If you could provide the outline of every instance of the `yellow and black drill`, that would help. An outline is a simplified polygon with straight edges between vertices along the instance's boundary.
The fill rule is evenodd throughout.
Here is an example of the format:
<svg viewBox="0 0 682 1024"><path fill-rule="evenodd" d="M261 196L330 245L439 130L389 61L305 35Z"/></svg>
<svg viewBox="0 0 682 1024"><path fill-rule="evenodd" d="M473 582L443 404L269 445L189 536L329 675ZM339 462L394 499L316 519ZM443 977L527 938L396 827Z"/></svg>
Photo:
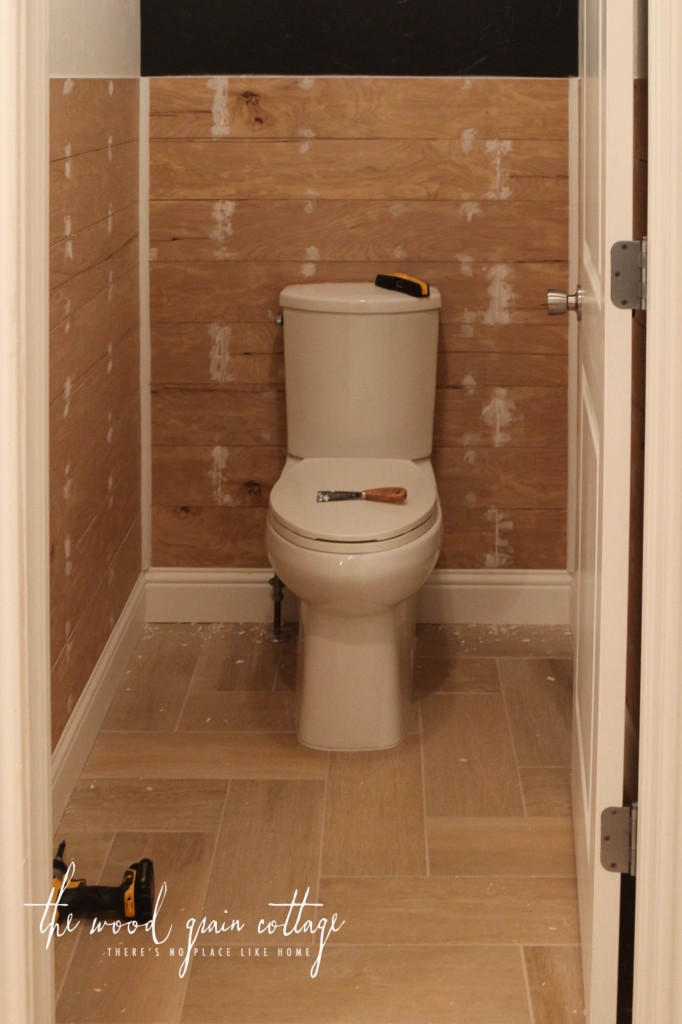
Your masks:
<svg viewBox="0 0 682 1024"><path fill-rule="evenodd" d="M65 840L60 843L53 861L53 901L58 903L58 920L70 913L76 916L93 914L100 915L110 913L129 921L133 920L144 925L152 919L154 910L154 869L152 860L144 858L125 869L123 880L118 886L88 886L86 880L71 878L62 892L63 885L68 869L63 857L66 844Z"/></svg>

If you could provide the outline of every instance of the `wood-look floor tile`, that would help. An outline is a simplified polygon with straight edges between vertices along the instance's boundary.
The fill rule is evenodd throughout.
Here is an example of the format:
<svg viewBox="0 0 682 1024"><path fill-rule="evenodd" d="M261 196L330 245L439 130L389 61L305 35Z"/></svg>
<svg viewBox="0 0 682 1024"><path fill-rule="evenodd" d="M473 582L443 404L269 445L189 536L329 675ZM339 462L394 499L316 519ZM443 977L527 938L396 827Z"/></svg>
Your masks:
<svg viewBox="0 0 682 1024"><path fill-rule="evenodd" d="M573 656L571 631L565 626L486 625L468 624L456 625L444 624L418 625L418 639L427 644L433 655L448 653L480 657L562 658L569 659Z"/></svg>
<svg viewBox="0 0 682 1024"><path fill-rule="evenodd" d="M425 696L421 703L424 751L427 814L432 816L459 815L478 817L524 815L521 794L506 713L501 694L432 694Z"/></svg>
<svg viewBox="0 0 682 1024"><path fill-rule="evenodd" d="M123 930L115 936L109 927L101 933L90 935L90 923L84 922L78 949L66 978L57 1008L56 1021L72 1024L96 1024L103 1021L123 1020L145 1024L178 1021L187 982L178 976L179 960L170 955L170 947L186 946L188 918L201 918L204 896L216 837L199 834L120 833L116 837L102 877L106 884L119 884L128 865L147 855L154 861L157 895L165 881L168 890L156 917L156 945L152 931L140 930L132 935ZM162 941L170 929L167 943Z"/></svg>
<svg viewBox="0 0 682 1024"><path fill-rule="evenodd" d="M287 778L325 778L327 770L328 754L301 746L293 735L277 733L203 733L197 732L167 733L101 732L82 771L82 778L138 778L142 777L174 779Z"/></svg>
<svg viewBox="0 0 682 1024"><path fill-rule="evenodd" d="M542 765L568 765L570 761L570 748L572 693L570 682L570 664L562 661L505 659L499 661L502 691L508 711L517 760L519 766Z"/></svg>
<svg viewBox="0 0 682 1024"><path fill-rule="evenodd" d="M431 875L516 876L574 876L575 870L571 820L558 818L519 818L489 819L441 817L427 819L430 871Z"/></svg>
<svg viewBox="0 0 682 1024"><path fill-rule="evenodd" d="M570 783L570 769L566 766L527 766L519 769L527 816L570 817L572 813Z"/></svg>
<svg viewBox="0 0 682 1024"><path fill-rule="evenodd" d="M161 624L146 627L106 717L103 728L121 730L172 730L176 725L202 644L202 633L199 627L182 624Z"/></svg>
<svg viewBox="0 0 682 1024"><path fill-rule="evenodd" d="M414 671L414 685L416 690L428 692L434 691L453 692L500 692L500 685L496 658L486 658L463 657L453 654L434 658L428 653L422 654L418 648Z"/></svg>
<svg viewBox="0 0 682 1024"><path fill-rule="evenodd" d="M338 946L334 935L325 948L317 978L310 978L311 959L289 960L278 956L274 947L270 947L267 960L258 962L233 956L230 961L196 960L182 1016L184 1024L275 1024L453 1024L530 1024L521 960L518 950L502 947L443 946L411 947Z"/></svg>
<svg viewBox="0 0 682 1024"><path fill-rule="evenodd" d="M579 946L569 946L561 948L541 947L528 947L524 951L535 1024L572 1024L583 1019L584 1011L581 959Z"/></svg>
<svg viewBox="0 0 682 1024"><path fill-rule="evenodd" d="M209 691L258 690L271 691L274 686L276 672L280 656L280 646L265 639L269 628L261 623L224 623L205 626L204 640L192 681L192 692Z"/></svg>
<svg viewBox="0 0 682 1024"><path fill-rule="evenodd" d="M178 730L217 731L278 732L295 732L295 695L286 691L275 693L255 690L231 691L191 693L187 698L178 726Z"/></svg>
<svg viewBox="0 0 682 1024"><path fill-rule="evenodd" d="M322 873L328 875L423 875L426 871L421 753L419 737L410 735L398 746L389 750L373 752L331 753L330 761L322 862Z"/></svg>
<svg viewBox="0 0 682 1024"><path fill-rule="evenodd" d="M68 829L72 825L96 829L110 829L119 831L148 830L160 831L205 832L215 831L219 828L228 784L226 781L170 779L103 779L81 780L74 790L62 820L63 828Z"/></svg>
<svg viewBox="0 0 682 1024"><path fill-rule="evenodd" d="M282 911L270 908L269 903L289 903L297 890L300 899L309 888L308 903L316 901L318 887L320 848L325 788L323 781L237 780L230 784L223 824L218 840L206 901L206 914L210 919L221 920L225 909L246 926L239 933L239 942L264 942L256 929L260 920L282 919ZM210 944L214 935L204 938Z"/></svg>
<svg viewBox="0 0 682 1024"><path fill-rule="evenodd" d="M278 646L279 650L279 657L275 679L275 690L295 691L296 687L297 668L298 662L297 651L296 626L286 626L294 634L290 640Z"/></svg>
<svg viewBox="0 0 682 1024"><path fill-rule="evenodd" d="M550 945L578 943L577 893L574 879L560 878L507 879L430 877L426 878L393 879L322 878L319 897L328 916L335 912L347 923L336 940L348 943L441 943Z"/></svg>

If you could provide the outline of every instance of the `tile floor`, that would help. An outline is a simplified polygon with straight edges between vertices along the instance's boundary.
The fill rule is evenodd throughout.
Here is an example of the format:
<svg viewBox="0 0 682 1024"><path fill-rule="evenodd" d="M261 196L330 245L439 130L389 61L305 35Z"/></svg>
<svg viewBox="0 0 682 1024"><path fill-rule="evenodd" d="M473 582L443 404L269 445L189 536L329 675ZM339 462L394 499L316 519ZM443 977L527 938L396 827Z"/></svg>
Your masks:
<svg viewBox="0 0 682 1024"><path fill-rule="evenodd" d="M153 1024L571 1024L582 1017L576 897L568 793L571 651L565 630L434 626L420 627L411 731L401 746L388 752L326 754L299 746L293 731L295 644L272 645L259 625L148 625L56 833L67 840L67 856L89 882L118 883L128 865L143 856L154 859L157 890L166 887L152 932L91 934L89 921L56 941L58 1021L67 1024L130 1022Z"/></svg>

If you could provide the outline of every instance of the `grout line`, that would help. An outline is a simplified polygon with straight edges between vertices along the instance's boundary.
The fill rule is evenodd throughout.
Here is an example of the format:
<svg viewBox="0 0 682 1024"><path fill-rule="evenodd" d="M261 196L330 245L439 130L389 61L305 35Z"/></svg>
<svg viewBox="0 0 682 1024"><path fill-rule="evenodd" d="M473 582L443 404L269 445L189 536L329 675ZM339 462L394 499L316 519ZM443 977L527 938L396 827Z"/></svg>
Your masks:
<svg viewBox="0 0 682 1024"><path fill-rule="evenodd" d="M525 954L525 946L523 945L518 946L521 959L521 966L528 1005L530 1024L535 1024L535 1016L532 995Z"/></svg>
<svg viewBox="0 0 682 1024"><path fill-rule="evenodd" d="M321 886L323 876L323 865L326 819L330 777L331 763L331 752L327 752L327 769L326 776L324 780L324 793L321 820L317 875L316 884L316 898L319 902Z"/></svg>
<svg viewBox="0 0 682 1024"><path fill-rule="evenodd" d="M425 743L423 727L422 705L421 701L417 700L417 710L419 729L418 733L420 742L420 761L422 792L422 809L425 867L426 877L430 877L431 873L430 860L430 855L427 825L427 798L426 777L425 754Z"/></svg>
<svg viewBox="0 0 682 1024"><path fill-rule="evenodd" d="M496 658L496 663L500 687L500 692L502 699L514 756L514 762L516 774L522 805L524 818L528 817L526 800L520 768L519 762L519 758L514 736L508 704L505 695L500 663L500 658Z"/></svg>

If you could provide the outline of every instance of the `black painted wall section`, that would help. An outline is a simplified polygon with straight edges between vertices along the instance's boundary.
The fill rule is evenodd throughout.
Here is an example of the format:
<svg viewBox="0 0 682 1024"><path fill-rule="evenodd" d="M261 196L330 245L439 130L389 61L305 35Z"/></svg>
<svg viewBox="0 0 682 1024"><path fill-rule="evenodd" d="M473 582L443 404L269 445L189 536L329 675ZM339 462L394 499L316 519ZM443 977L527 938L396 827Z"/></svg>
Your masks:
<svg viewBox="0 0 682 1024"><path fill-rule="evenodd" d="M346 75L563 77L577 74L577 0L240 0L142 0L142 75L149 76L236 74L283 75Z"/></svg>

